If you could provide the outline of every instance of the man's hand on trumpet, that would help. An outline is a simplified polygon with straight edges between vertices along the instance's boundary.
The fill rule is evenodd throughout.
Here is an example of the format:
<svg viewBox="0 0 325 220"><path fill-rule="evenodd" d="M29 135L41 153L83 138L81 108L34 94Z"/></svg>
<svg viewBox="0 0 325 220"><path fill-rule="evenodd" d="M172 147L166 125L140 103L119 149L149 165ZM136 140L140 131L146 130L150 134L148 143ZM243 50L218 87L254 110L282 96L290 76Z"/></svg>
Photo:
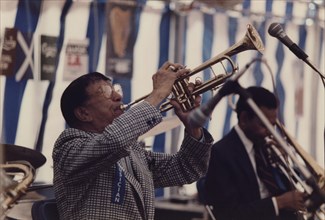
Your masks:
<svg viewBox="0 0 325 220"><path fill-rule="evenodd" d="M202 132L201 127L195 127L190 125L189 122L188 118L191 111L184 112L181 107L179 103L174 99L171 99L170 102L171 105L173 105L175 112L175 113L183 123L187 132L192 136L197 139L200 139L202 136ZM195 83L190 82L188 85L188 90L192 93L195 87L201 84L201 81L196 80ZM200 106L202 97L200 95L196 95L194 98L194 104L195 108Z"/></svg>
<svg viewBox="0 0 325 220"><path fill-rule="evenodd" d="M189 70L184 68L184 66L180 64L174 63L168 61L164 63L152 77L153 83L153 89L149 96L144 100L146 101L153 105L159 108L159 104L171 93L175 80L181 76L182 76L190 71Z"/></svg>
<svg viewBox="0 0 325 220"><path fill-rule="evenodd" d="M171 94L173 86L176 80L181 77L184 76L190 72L190 70L185 68L183 65L177 63L173 63L166 61L152 77L153 83L153 90L149 96L144 100L158 107L161 103L167 96ZM203 136L201 127L194 127L189 125L188 122L189 112L182 111L180 104L175 100L171 98L170 103L174 108L176 114L183 123L187 132L194 138L199 139ZM201 84L200 80L193 83L189 82L188 87L189 92L192 93L195 87L196 86ZM201 96L197 95L194 99L194 106L199 106L201 102Z"/></svg>

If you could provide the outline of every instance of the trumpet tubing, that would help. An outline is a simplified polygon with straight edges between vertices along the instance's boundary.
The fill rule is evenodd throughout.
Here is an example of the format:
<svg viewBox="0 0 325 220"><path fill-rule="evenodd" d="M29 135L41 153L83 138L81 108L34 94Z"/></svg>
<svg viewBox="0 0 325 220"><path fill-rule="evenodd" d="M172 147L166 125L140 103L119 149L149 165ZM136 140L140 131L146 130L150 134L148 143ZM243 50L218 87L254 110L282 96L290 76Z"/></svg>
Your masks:
<svg viewBox="0 0 325 220"><path fill-rule="evenodd" d="M217 75L213 78L207 81L203 84L196 87L194 89L191 94L187 93L186 94L187 90L182 89L187 87L184 86L180 86L178 85L180 90L181 90L185 92L181 93L176 89L173 88L173 94L177 94L175 97L179 104L180 103L182 107L183 105L183 110L187 111L193 108L192 104L193 104L194 100L194 96L202 94L207 91L208 91L212 89L216 89L223 84L230 75L222 74L218 74L220 75ZM165 112L173 108L169 101L168 101L161 104L160 109L161 112ZM185 80L181 82L187 82L186 80ZM188 83L186 83L186 86L187 86Z"/></svg>
<svg viewBox="0 0 325 220"><path fill-rule="evenodd" d="M257 31L252 25L248 24L246 33L243 39L218 55L206 61L199 66L193 69L187 75L183 76L176 80L173 86L172 93L174 99L180 104L183 111L188 111L194 108L194 96L199 95L209 90L217 89L218 87L222 86L224 82L238 70L238 68L230 57L241 52L248 50L258 50L261 54L264 50L264 46L262 41ZM195 89L191 93L188 88L189 78L194 75L215 64L220 63L225 60L228 61L231 67L232 71L228 73L217 75L213 78L203 83ZM172 106L168 100L160 106L160 111L164 112L172 109ZM134 101L126 105L120 106L123 110L145 99L148 95Z"/></svg>

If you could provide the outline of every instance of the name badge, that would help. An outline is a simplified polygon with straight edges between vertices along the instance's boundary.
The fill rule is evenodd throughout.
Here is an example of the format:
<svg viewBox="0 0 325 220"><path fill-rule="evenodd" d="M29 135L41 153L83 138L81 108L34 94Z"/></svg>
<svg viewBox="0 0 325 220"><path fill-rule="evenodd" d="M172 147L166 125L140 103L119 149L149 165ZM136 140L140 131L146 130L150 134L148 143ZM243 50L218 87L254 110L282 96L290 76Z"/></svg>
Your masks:
<svg viewBox="0 0 325 220"><path fill-rule="evenodd" d="M119 164L116 164L115 174L114 179L113 188L113 192L111 200L112 203L119 204L123 204L124 199L125 195L125 176L123 171Z"/></svg>

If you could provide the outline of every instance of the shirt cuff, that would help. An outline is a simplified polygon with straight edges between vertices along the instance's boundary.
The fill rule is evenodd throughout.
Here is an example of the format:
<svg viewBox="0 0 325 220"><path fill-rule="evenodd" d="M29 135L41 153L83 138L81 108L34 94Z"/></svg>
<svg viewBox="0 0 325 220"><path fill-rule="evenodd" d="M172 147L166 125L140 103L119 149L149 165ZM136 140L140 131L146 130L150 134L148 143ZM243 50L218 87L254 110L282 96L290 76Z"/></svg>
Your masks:
<svg viewBox="0 0 325 220"><path fill-rule="evenodd" d="M274 208L276 215L277 217L279 215L279 211L276 199L275 197L272 197L272 200Z"/></svg>
<svg viewBox="0 0 325 220"><path fill-rule="evenodd" d="M201 127L201 132L202 134L201 138L197 139L195 138L198 142L205 143L205 137L203 129Z"/></svg>

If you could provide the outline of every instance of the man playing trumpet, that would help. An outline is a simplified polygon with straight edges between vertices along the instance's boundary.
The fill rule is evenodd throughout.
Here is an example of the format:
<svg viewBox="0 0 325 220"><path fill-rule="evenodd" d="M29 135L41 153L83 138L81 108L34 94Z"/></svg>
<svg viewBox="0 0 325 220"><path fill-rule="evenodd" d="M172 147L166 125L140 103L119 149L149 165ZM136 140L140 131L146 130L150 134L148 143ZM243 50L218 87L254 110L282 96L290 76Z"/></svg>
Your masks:
<svg viewBox="0 0 325 220"><path fill-rule="evenodd" d="M177 186L194 182L206 172L212 143L212 137L204 128L189 126L188 121L189 112L183 112L176 101L170 100L177 115L185 127L185 137L179 151L175 154L158 153L144 150L144 144L137 141L138 137L157 125L162 120L162 116L158 108L161 102L170 94L175 80L190 71L179 64L166 62L153 76L153 90L145 100L124 112L121 108L122 104L122 96L114 89L110 80L101 73L90 73L82 76L73 81L65 90L61 98L61 110L66 121L70 128L65 129L57 140L53 149L54 171L54 188L60 219L65 220L116 219L139 219L154 220L154 189L159 187ZM194 99L197 106L200 102L200 96ZM193 90L194 84L189 84L189 90Z"/></svg>

